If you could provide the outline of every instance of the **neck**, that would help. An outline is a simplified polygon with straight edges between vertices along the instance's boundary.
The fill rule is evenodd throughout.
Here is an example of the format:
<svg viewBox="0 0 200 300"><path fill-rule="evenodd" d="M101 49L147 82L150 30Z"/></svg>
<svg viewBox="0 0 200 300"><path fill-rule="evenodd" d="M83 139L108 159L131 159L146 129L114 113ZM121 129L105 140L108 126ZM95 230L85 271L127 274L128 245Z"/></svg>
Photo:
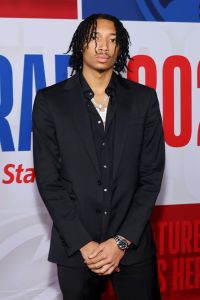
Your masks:
<svg viewBox="0 0 200 300"><path fill-rule="evenodd" d="M96 95L104 93L106 88L108 85L110 81L113 71L113 69L108 70L103 72L99 72L95 70L88 70L88 69L83 67L83 75L89 85L93 91Z"/></svg>

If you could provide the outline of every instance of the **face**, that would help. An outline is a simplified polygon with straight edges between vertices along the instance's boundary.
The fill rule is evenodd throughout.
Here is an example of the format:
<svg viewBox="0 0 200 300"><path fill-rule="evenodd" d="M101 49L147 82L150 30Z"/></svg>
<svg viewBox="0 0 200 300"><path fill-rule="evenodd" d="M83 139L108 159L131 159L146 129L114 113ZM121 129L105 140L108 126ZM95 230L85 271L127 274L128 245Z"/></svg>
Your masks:
<svg viewBox="0 0 200 300"><path fill-rule="evenodd" d="M92 69L100 72L112 69L116 61L117 57L119 53L119 46L116 45L116 30L113 22L109 20L102 19L98 19L97 22L96 34L95 32L92 39L89 43L88 46L86 45L83 50L83 68Z"/></svg>

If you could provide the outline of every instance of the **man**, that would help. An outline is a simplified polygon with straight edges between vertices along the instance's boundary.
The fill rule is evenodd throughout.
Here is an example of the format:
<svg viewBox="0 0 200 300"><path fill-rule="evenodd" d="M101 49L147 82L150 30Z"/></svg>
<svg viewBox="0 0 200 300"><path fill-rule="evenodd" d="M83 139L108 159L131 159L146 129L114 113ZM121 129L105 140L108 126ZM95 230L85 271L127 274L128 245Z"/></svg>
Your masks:
<svg viewBox="0 0 200 300"><path fill-rule="evenodd" d="M121 300L156 300L160 298L156 267L155 250L149 219L159 192L164 168L164 144L161 117L156 92L150 88L123 78L118 74L125 71L129 53L129 35L119 20L113 16L102 14L94 14L82 21L75 32L68 52L72 51L71 64L73 76L69 79L39 91L36 96L33 112L34 160L37 183L42 198L52 218L53 223L50 250L48 260L57 264L59 282L64 299L71 300L85 299L90 300L100 299L101 294L105 291L108 280L111 279L117 298Z"/></svg>

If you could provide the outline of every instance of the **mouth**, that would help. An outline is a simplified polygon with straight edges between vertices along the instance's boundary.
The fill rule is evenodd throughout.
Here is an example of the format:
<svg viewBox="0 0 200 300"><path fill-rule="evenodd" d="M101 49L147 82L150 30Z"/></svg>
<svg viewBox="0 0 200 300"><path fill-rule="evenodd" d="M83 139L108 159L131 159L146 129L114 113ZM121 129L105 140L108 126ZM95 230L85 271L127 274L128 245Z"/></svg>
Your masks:
<svg viewBox="0 0 200 300"><path fill-rule="evenodd" d="M98 62L105 63L109 60L109 57L107 56L101 55L97 55L96 58Z"/></svg>

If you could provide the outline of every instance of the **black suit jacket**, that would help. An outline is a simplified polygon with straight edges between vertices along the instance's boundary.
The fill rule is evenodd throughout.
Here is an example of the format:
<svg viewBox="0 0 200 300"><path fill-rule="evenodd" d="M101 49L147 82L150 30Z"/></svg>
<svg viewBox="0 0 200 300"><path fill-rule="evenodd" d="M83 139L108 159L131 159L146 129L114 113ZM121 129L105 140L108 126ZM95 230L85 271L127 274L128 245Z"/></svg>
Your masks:
<svg viewBox="0 0 200 300"><path fill-rule="evenodd" d="M92 240L101 242L102 218L103 210L100 214L102 203L102 187L98 183L100 176L100 172L92 136L87 109L84 105L78 73L67 80L38 91L35 100L33 110L33 143L34 163L37 183L39 191L53 221L50 249L48 259L53 262L70 266L83 266L83 259L79 250L84 245ZM156 92L150 88L115 75L117 100L115 142L113 159L112 208L107 215L108 219L107 238L120 234L133 242L135 246L129 249L121 261L122 265L136 263L155 254L155 249L149 219L160 189L164 166L164 145L162 123Z"/></svg>

